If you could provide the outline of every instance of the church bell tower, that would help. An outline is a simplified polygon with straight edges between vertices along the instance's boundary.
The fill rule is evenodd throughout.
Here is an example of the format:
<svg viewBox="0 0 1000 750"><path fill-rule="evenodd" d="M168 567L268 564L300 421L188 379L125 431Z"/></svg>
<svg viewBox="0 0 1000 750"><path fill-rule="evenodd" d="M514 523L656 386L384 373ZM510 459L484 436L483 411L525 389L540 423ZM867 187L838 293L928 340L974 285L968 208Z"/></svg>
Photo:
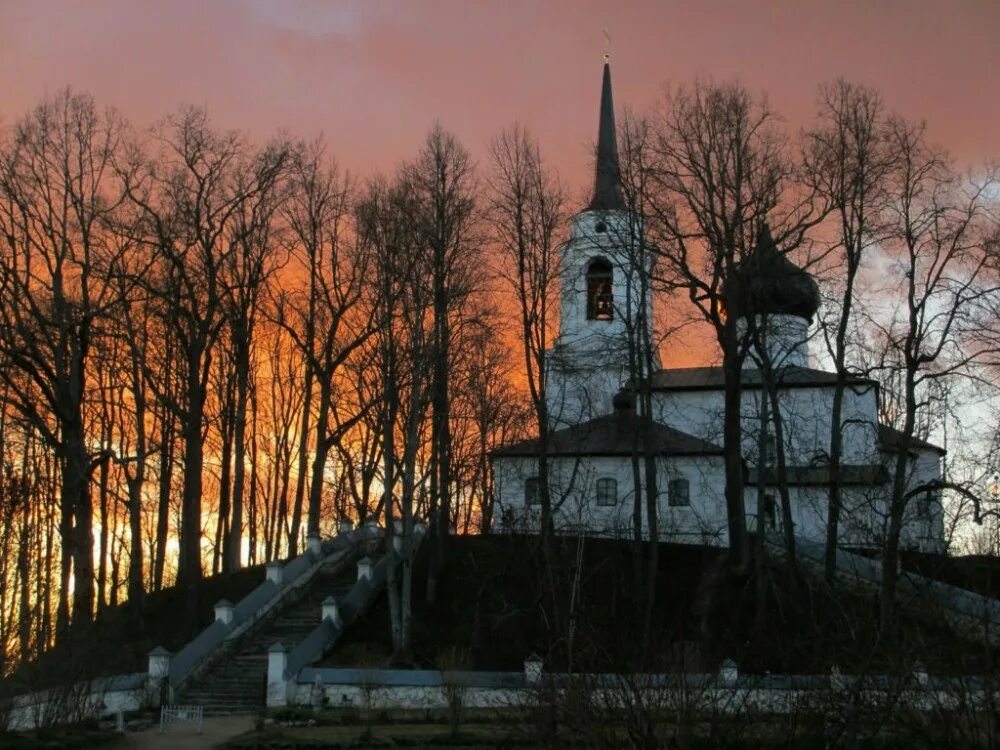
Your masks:
<svg viewBox="0 0 1000 750"><path fill-rule="evenodd" d="M644 247L641 217L631 210L623 196L609 63L604 62L593 195L586 209L571 218L569 240L563 245L559 334L548 356L547 406L553 427L565 427L612 411L612 398L629 376L629 349L640 328L640 316L646 316L647 325L651 327L651 301L648 289L649 251Z"/></svg>

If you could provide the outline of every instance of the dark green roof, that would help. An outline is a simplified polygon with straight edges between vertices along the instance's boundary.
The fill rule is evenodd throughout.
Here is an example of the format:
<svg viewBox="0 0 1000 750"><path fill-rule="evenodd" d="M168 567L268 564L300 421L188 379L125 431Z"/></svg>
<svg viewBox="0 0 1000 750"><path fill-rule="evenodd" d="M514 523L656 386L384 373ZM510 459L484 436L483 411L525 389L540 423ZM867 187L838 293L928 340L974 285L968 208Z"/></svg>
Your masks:
<svg viewBox="0 0 1000 750"><path fill-rule="evenodd" d="M634 436L641 423L648 429L654 453L661 455L723 455L722 447L670 427L629 413L618 412L553 432L549 437L549 456L626 456L632 453ZM493 450L493 455L498 457L517 456L537 456L541 445L537 438L519 442Z"/></svg>

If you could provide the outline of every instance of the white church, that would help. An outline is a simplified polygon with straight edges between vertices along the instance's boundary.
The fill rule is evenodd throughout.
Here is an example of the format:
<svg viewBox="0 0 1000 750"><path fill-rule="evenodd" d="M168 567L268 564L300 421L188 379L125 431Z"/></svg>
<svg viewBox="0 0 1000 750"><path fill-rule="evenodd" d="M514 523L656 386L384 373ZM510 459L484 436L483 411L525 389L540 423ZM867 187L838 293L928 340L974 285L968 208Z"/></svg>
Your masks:
<svg viewBox="0 0 1000 750"><path fill-rule="evenodd" d="M637 416L627 386L628 321L635 321L641 312L652 321L649 296L634 293L649 270L627 240L640 218L629 213L622 198L609 65L604 63L594 195L587 209L572 218L568 241L563 245L559 335L548 354L546 400L553 430L548 441L549 489L558 533L627 538L633 534L634 483L632 458ZM767 351L779 389L787 480L795 536L825 541L829 490L828 461L835 374L810 365L809 329L820 303L816 282L778 250L765 225L752 260L754 296L767 322ZM661 368L657 362L652 373L652 419L647 432L654 444L658 496L657 535L661 541L724 546L728 543L723 442L723 372L721 367ZM840 538L842 546L863 548L881 545L887 525L887 502L899 433L878 421L879 386L873 379L850 377L843 399ZM760 364L750 353L742 371L742 432L747 528L783 529L778 488L774 483L774 436L761 410L762 386ZM530 531L539 524L538 441L529 440L497 448L492 457L495 477L495 530ZM938 491L929 491L909 503L902 538L903 547L935 552L943 549L943 513ZM940 479L944 449L918 440L911 451L910 487L917 487ZM732 283L723 286L733 299L727 311L741 320Z"/></svg>

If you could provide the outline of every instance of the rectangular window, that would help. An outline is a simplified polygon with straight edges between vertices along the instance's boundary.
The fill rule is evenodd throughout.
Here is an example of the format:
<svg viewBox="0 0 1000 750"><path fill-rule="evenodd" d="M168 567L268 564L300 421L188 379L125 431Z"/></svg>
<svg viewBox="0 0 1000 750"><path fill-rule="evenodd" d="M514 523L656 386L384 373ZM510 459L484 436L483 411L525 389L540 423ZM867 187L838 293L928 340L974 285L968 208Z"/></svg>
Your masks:
<svg viewBox="0 0 1000 750"><path fill-rule="evenodd" d="M767 530L773 531L777 529L777 508L774 496L772 495L765 495L764 500L764 504L765 522Z"/></svg>
<svg viewBox="0 0 1000 750"><path fill-rule="evenodd" d="M923 497L919 498L917 504L917 514L922 519L930 520L934 517L935 507L939 502L938 494L936 489L928 489L925 493Z"/></svg>
<svg viewBox="0 0 1000 750"><path fill-rule="evenodd" d="M525 478L524 485L525 506L539 505L541 503L539 487L539 481L538 477Z"/></svg>
<svg viewBox="0 0 1000 750"><path fill-rule="evenodd" d="M769 434L765 434L763 437L762 451L763 449L762 464L764 466L773 466L776 460L776 453L777 455L775 435Z"/></svg>
<svg viewBox="0 0 1000 750"><path fill-rule="evenodd" d="M596 487L596 504L599 506L615 506L617 503L617 481L612 478L602 478L597 480Z"/></svg>
<svg viewBox="0 0 1000 750"><path fill-rule="evenodd" d="M668 484L668 503L670 507L685 507L690 505L689 483L687 479L681 478L670 480Z"/></svg>

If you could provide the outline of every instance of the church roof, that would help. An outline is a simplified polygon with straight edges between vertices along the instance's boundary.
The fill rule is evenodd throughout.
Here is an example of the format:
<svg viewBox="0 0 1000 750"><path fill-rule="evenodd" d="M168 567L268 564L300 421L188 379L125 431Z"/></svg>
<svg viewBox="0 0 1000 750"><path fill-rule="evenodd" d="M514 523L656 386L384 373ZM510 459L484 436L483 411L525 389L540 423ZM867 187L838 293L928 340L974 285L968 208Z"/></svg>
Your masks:
<svg viewBox="0 0 1000 750"><path fill-rule="evenodd" d="M620 188L620 168L616 135L616 129L609 63L605 61L603 74L595 173L595 182L594 193L587 210L625 210Z"/></svg>
<svg viewBox="0 0 1000 750"><path fill-rule="evenodd" d="M660 370L652 374L652 386L654 390L716 390L724 388L724 374L722 366L710 366L706 367L672 368ZM817 369L794 366L787 366L775 371L779 384L784 387L817 387L832 386L836 384L837 374ZM763 381L762 372L758 369L743 369L741 380L743 388L759 388ZM875 381L861 376L850 375L847 380L848 385L875 385Z"/></svg>
<svg viewBox="0 0 1000 750"><path fill-rule="evenodd" d="M632 454L632 441L639 419L646 419L655 453L661 455L722 455L722 447L643 417L618 412L552 432L549 437L549 456L623 456ZM539 451L539 442L536 438L501 447L493 451L493 456L536 456Z"/></svg>
<svg viewBox="0 0 1000 750"><path fill-rule="evenodd" d="M797 316L811 322L820 305L819 289L811 274L795 265L776 245L767 222L761 225L754 250L736 265L731 275L726 278L722 291L727 313L737 318L753 315L780 314Z"/></svg>
<svg viewBox="0 0 1000 750"><path fill-rule="evenodd" d="M883 424L879 424L879 439L880 447L891 452L897 450L903 440L904 434L900 431L888 425ZM944 455L948 452L943 448L921 439L914 437L910 443L911 449L917 449L930 450Z"/></svg>

